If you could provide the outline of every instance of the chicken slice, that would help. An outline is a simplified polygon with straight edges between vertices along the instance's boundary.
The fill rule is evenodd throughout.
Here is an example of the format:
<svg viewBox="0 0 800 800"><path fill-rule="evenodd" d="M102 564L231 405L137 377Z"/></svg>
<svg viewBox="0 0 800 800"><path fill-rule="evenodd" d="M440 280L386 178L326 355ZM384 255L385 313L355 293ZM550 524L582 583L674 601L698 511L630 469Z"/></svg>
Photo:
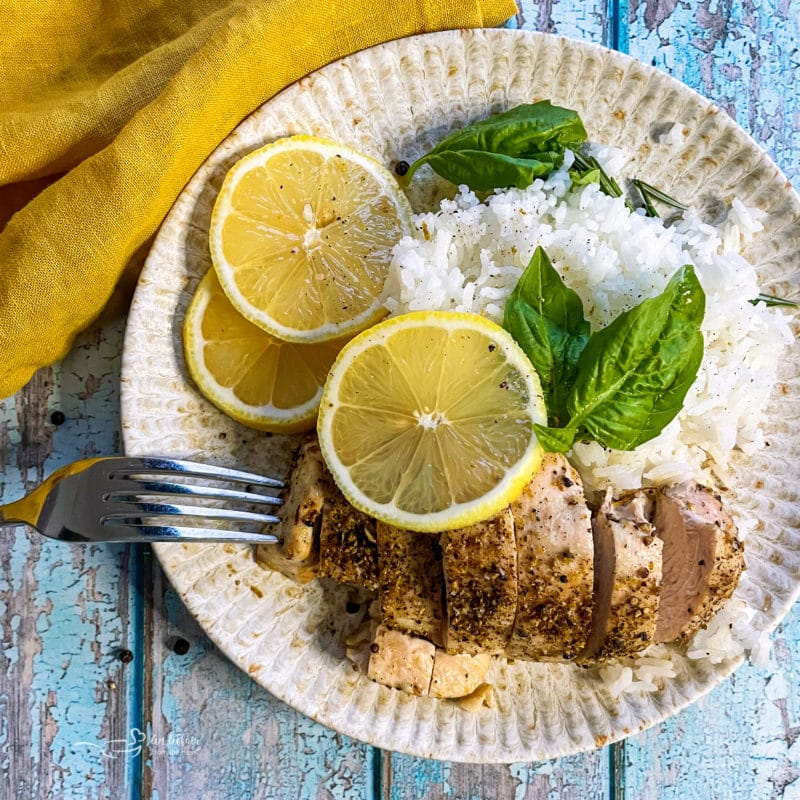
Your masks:
<svg viewBox="0 0 800 800"><path fill-rule="evenodd" d="M404 633L381 624L377 629L372 643L367 675L371 679L383 685L417 695L428 695L433 672L436 647L433 643Z"/></svg>
<svg viewBox="0 0 800 800"><path fill-rule="evenodd" d="M477 689L483 682L491 662L491 656L487 653L473 655L465 654L449 654L438 647L435 652L435 658L429 692L430 696L438 698L459 698L467 696Z"/></svg>
<svg viewBox="0 0 800 800"><path fill-rule="evenodd" d="M593 546L590 516L579 475L561 454L546 453L540 469L518 499L511 504L515 528L518 565L518 598L513 631L506 653L508 657L532 660L573 660L585 645L591 622L593 575Z"/></svg>
<svg viewBox="0 0 800 800"><path fill-rule="evenodd" d="M446 604L445 649L450 653L475 653L504 654L512 630L517 602L517 557L513 515L507 507L498 515L478 524L444 533L441 538Z"/></svg>
<svg viewBox="0 0 800 800"><path fill-rule="evenodd" d="M302 441L293 459L289 474L288 485L281 514L284 519L275 533L282 539L280 543L259 545L256 550L256 560L260 565L280 572L286 576L302 583L308 582L316 576L319 552L318 541L324 503L330 480L316 437L308 437Z"/></svg>
<svg viewBox="0 0 800 800"><path fill-rule="evenodd" d="M442 601L443 579L441 552L438 540L435 536L398 529L378 521L377 530L381 614L383 623L393 629L425 638L436 644L442 644L442 626L443 616Z"/></svg>
<svg viewBox="0 0 800 800"><path fill-rule="evenodd" d="M333 482L332 477L325 501L320 532L318 574L342 583L377 591L379 586L377 535L377 524L375 520L351 506Z"/></svg>
<svg viewBox="0 0 800 800"><path fill-rule="evenodd" d="M371 646L367 674L369 678L383 685L417 695L430 696L443 699L464 697L476 690L483 682L491 662L491 657L487 654L473 656L464 654L451 655L424 639L395 630L381 623L376 630Z"/></svg>
<svg viewBox="0 0 800 800"><path fill-rule="evenodd" d="M611 487L593 520L595 563L594 602L591 631L586 645L578 659L582 664L634 655L652 642L656 625L662 570L662 541L656 537L652 520L655 512L653 493L646 490L629 493L614 502Z"/></svg>
<svg viewBox="0 0 800 800"><path fill-rule="evenodd" d="M655 633L655 641L666 642L682 636L687 637L706 624L732 594L745 567L743 548L734 522L724 509L721 500L709 489L692 480L662 490L658 497L654 522L664 549L664 575L658 621Z"/></svg>

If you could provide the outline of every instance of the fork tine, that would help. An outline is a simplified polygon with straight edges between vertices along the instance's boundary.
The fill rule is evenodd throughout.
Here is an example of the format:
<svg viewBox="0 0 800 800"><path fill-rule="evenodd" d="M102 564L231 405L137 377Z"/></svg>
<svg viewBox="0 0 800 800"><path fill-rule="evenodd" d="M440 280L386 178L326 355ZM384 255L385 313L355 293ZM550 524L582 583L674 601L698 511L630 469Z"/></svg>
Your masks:
<svg viewBox="0 0 800 800"><path fill-rule="evenodd" d="M114 521L129 522L137 522L147 517L175 516L216 519L234 520L244 522L275 524L281 521L279 517L272 515L233 509L198 506L188 506L154 503L142 503L135 502L114 504L120 510L105 514L100 518L101 524Z"/></svg>
<svg viewBox="0 0 800 800"><path fill-rule="evenodd" d="M138 475L165 475L195 477L205 478L211 480L224 480L281 488L285 485L283 481L254 473L223 467L213 466L195 462L163 458L152 458L123 458L115 459L115 463L108 473L110 477L122 477L126 478Z"/></svg>
<svg viewBox="0 0 800 800"><path fill-rule="evenodd" d="M140 483L107 493L103 498L109 501L133 501L142 495L181 495L214 499L223 499L243 501L255 504L264 504L276 506L283 504L282 498L271 495L263 495L252 492L204 486L145 481Z"/></svg>
<svg viewBox="0 0 800 800"><path fill-rule="evenodd" d="M184 527L180 526L145 524L114 524L106 526L105 530L109 533L109 540L120 542L223 542L255 544L269 544L281 542L278 536L268 534L220 528Z"/></svg>

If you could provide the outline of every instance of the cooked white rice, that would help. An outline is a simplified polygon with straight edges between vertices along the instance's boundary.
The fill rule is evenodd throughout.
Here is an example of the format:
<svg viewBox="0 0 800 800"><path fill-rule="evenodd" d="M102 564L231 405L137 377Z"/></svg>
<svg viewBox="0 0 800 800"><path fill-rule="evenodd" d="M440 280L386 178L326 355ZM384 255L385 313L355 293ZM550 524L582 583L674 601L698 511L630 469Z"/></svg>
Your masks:
<svg viewBox="0 0 800 800"><path fill-rule="evenodd" d="M749 303L760 291L756 270L738 252L761 228L763 213L734 200L725 221L718 228L705 223L691 210L670 226L627 209L623 199L605 196L595 184L571 192L568 172L573 156L568 153L563 167L545 180L537 180L527 189L498 191L483 202L464 186L454 199L443 200L438 210L414 216L415 233L402 239L395 249L383 299L393 315L415 310L450 310L477 313L502 323L503 305L538 245L543 247L569 287L579 293L593 330L603 327L624 310L661 291L679 266L692 263L706 294L705 355L696 380L678 417L655 439L632 452L608 451L596 443L575 445L569 456L591 494L611 485L618 490L694 477L707 483L725 479L727 457L735 447L749 453L764 446L761 413L776 382L776 367L794 337L782 310ZM745 611L729 604L706 631L699 632L689 650L689 658L708 658L715 664L757 644L738 622ZM673 669L669 659L647 657L599 671L613 692L655 690ZM610 174L619 174L627 160L622 150L596 146L592 150ZM736 520L744 536L751 525L749 520Z"/></svg>

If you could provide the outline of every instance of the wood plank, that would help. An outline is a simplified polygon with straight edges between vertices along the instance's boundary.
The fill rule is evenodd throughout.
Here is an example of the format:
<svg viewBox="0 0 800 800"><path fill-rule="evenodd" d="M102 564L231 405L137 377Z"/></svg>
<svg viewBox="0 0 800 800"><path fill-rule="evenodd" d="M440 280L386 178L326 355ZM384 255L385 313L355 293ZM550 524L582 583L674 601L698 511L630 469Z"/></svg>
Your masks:
<svg viewBox="0 0 800 800"><path fill-rule="evenodd" d="M581 40L589 41L611 47L614 43L616 26L611 8L613 0L591 0L587 2L577 2L573 0L517 0L518 11L515 17L508 22L506 27L514 29L536 30Z"/></svg>
<svg viewBox="0 0 800 800"><path fill-rule="evenodd" d="M292 798L298 800L368 797L373 795L375 750L315 723L277 700L232 664L208 639L171 588L154 559L153 580L148 592L149 622L147 680L145 699L146 726L149 734L142 796L168 800L196 797L206 800Z"/></svg>
<svg viewBox="0 0 800 800"><path fill-rule="evenodd" d="M0 538L0 769L0 798L122 798L129 794L136 782L136 754L120 757L139 721L134 715L139 659L124 664L118 657L120 647L135 650L137 607L130 601L136 576L130 548L74 545L53 542L22 528L4 529ZM56 468L77 458L116 451L119 444L118 384L122 325L85 334L69 357L55 368L41 370L24 391L0 404L0 503L18 498Z"/></svg>
<svg viewBox="0 0 800 800"><path fill-rule="evenodd" d="M800 666L800 615L796 607L776 638L769 667L761 671L746 665L722 686L682 714L640 736L626 740L622 757L624 796L647 799L700 796L721 799L745 797L800 798L800 748L800 703L797 689ZM796 109L800 20L791 2L771 0L758 4L740 0L711 3L640 2L632 0L627 35L631 54L671 73L721 106L765 147L797 187L800 176L800 119Z"/></svg>
<svg viewBox="0 0 800 800"><path fill-rule="evenodd" d="M554 797L563 800L604 800L609 797L609 762L611 747L592 752L539 763L503 765L473 765L455 764L384 754L383 795L388 800L485 800L549 800Z"/></svg>

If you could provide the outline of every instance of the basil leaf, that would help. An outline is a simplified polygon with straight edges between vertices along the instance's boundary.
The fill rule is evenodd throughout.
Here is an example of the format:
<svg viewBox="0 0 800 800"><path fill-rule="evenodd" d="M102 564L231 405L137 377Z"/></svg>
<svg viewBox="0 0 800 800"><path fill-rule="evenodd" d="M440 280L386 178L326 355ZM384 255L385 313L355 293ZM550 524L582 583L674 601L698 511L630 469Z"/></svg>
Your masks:
<svg viewBox="0 0 800 800"><path fill-rule="evenodd" d="M532 104L525 104L476 122L450 135L441 141L431 152L472 149L503 153L515 156L525 156L550 149L549 145L554 144L561 150L567 147L576 147L586 141L587 136L580 117L575 111L553 105L549 99Z"/></svg>
<svg viewBox="0 0 800 800"><path fill-rule="evenodd" d="M547 152L537 154L537 158L521 158L498 153L487 152L476 150L463 150L432 153L425 157L430 166L441 176L457 185L466 184L474 191L488 191L500 186L524 189L538 177L547 176L559 166L563 158L563 154Z"/></svg>
<svg viewBox="0 0 800 800"><path fill-rule="evenodd" d="M590 325L584 318L582 303L577 293L567 287L553 266L543 248L537 247L529 264L506 302L503 325L511 334L526 354L539 375L551 424L567 424L566 399L574 380L579 357L589 339Z"/></svg>
<svg viewBox="0 0 800 800"><path fill-rule="evenodd" d="M600 168L592 168L585 171L573 170L569 170L569 175L572 181L573 186L585 186L594 183L601 183L602 174Z"/></svg>
<svg viewBox="0 0 800 800"><path fill-rule="evenodd" d="M687 391L695 379L703 354L703 337L700 330L705 308L705 295L692 267L687 265L676 272L661 295L646 300L618 317L609 325L591 337L579 359L577 377L567 402L571 427L587 433L602 445L621 450L631 450L658 435L680 410Z"/></svg>
<svg viewBox="0 0 800 800"><path fill-rule="evenodd" d="M472 124L447 136L430 151L412 164L403 178L404 183L408 183L417 169L427 162L439 174L456 183L463 183L477 191L514 186L524 188L536 178L549 173L562 163L565 148L575 149L585 142L587 137L582 121L576 112L553 105L548 99L534 104L526 104ZM496 160L478 157L478 152L502 157ZM530 162L549 165L547 169L535 168Z"/></svg>
<svg viewBox="0 0 800 800"><path fill-rule="evenodd" d="M534 429L538 439L543 448L550 452L560 452L565 453L569 451L573 444L577 433L576 429L570 427L566 428L553 428L534 424Z"/></svg>

